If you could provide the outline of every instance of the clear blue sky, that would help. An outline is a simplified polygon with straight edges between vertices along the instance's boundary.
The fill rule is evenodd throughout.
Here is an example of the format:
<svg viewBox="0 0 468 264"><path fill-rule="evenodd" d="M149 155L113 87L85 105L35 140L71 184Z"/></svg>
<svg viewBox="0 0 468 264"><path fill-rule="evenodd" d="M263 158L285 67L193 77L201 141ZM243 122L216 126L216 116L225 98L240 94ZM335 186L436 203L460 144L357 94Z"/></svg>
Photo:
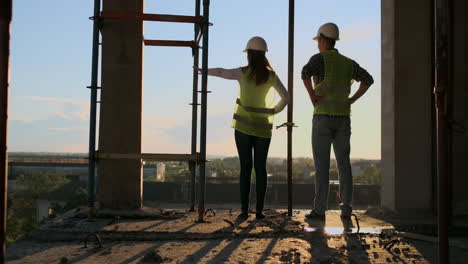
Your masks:
<svg viewBox="0 0 468 264"><path fill-rule="evenodd" d="M92 15L93 1L74 1L45 0L41 1L15 1L12 29L10 113L9 130L9 151L86 152L88 142L89 90L85 88L90 82L92 21L87 18ZM317 50L315 41L311 39L321 24L332 21L340 27L342 40L337 43L337 47L343 54L354 59L374 76L375 83L364 97L353 106L352 127L352 158L380 158L380 102L380 1L371 0L353 1L334 0L324 1L296 1L294 84L294 120L299 127L294 130L293 150L295 156L311 156L310 142L312 107L300 78L301 68ZM190 48L145 47L144 72L144 96L143 151L158 153L184 153L190 151L190 134L192 74L192 60ZM265 0L249 1L241 0L231 1L211 0L211 21L215 24L210 29L210 43L209 66L231 68L245 65L246 59L242 52L248 39L256 35L264 37L269 45L268 57L283 82L287 84L287 57L288 1L273 1ZM219 155L236 155L231 119L238 87L236 82L209 77L209 89L213 91L208 97L208 154ZM188 40L193 38L193 25L145 22L145 39L173 39ZM194 15L194 0L149 1L145 5L145 13ZM274 130L270 156L286 157L286 129ZM286 121L286 110L276 117L275 123L280 124Z"/></svg>

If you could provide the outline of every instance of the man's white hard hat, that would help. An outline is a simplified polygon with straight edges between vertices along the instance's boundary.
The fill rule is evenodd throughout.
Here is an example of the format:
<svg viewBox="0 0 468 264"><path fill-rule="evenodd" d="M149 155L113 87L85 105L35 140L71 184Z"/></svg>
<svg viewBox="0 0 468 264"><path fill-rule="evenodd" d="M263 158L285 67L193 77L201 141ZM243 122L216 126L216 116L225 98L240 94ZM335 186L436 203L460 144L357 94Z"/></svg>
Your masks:
<svg viewBox="0 0 468 264"><path fill-rule="evenodd" d="M337 25L333 23L324 23L319 29L316 37L314 37L314 40L316 40L322 36L335 40L339 40L339 30Z"/></svg>
<svg viewBox="0 0 468 264"><path fill-rule="evenodd" d="M252 37L248 42L244 51L245 52L247 52L247 50L254 50L266 52L268 51L267 45L266 41L262 38L258 36L254 36L256 37Z"/></svg>

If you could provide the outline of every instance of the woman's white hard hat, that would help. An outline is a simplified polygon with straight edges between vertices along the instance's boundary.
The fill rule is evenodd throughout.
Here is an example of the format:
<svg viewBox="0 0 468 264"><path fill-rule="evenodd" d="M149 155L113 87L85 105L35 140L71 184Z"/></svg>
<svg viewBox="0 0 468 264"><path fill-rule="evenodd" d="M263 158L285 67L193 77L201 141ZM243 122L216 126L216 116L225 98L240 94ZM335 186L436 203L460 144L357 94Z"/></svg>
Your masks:
<svg viewBox="0 0 468 264"><path fill-rule="evenodd" d="M339 30L337 25L333 23L324 23L319 29L315 38L314 36L314 40L316 40L322 36L335 40L339 40Z"/></svg>
<svg viewBox="0 0 468 264"><path fill-rule="evenodd" d="M267 52L268 50L266 41L262 38L258 36L254 36L256 37L252 37L248 42L244 51L245 52L247 52L247 50L255 50Z"/></svg>

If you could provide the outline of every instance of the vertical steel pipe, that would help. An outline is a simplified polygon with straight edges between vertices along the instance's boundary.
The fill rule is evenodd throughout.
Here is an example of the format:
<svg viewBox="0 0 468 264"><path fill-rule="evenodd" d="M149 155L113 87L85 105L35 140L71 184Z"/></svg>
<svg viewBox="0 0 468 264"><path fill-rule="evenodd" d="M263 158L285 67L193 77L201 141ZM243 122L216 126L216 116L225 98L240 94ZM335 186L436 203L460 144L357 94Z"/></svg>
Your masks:
<svg viewBox="0 0 468 264"><path fill-rule="evenodd" d="M293 121L293 83L294 77L293 73L294 67L294 18L295 3L294 0L289 0L289 16L288 39L288 89L290 100L287 111L287 120L288 124L287 129L287 164L288 196L288 215L292 217L292 164L292 143Z"/></svg>
<svg viewBox="0 0 468 264"><path fill-rule="evenodd" d="M448 135L446 103L447 95L450 89L449 76L449 33L451 25L449 25L449 0L435 0L435 85L434 89L436 106L437 167L438 193L438 263L449 263L449 242L448 237L449 215L449 168L448 149L447 145L448 139Z"/></svg>
<svg viewBox="0 0 468 264"><path fill-rule="evenodd" d="M6 255L6 234L7 212L7 203L8 175L7 171L8 167L7 144L7 135L9 88L9 81L10 73L9 75L10 37L10 28L12 17L12 0L4 0L0 6L0 152L1 150L0 173L1 177L0 190L2 196L2 200L0 208L2 215L0 231L2 244L2 248L0 254L0 262L4 264Z"/></svg>
<svg viewBox="0 0 468 264"><path fill-rule="evenodd" d="M193 51L193 66L195 67L193 70L193 85L192 108L192 124L191 147L191 154L196 154L197 148L197 134L198 112L198 70L194 69L199 67L199 49L197 46ZM189 164L191 176L190 195L191 204L190 211L195 211L196 187L196 179L195 181L196 173L196 163L192 161ZM195 0L195 16L200 16L200 0ZM200 30L200 24L194 24L194 41L196 41Z"/></svg>
<svg viewBox="0 0 468 264"><path fill-rule="evenodd" d="M90 120L89 133L88 168L88 217L92 217L94 213L95 187L95 170L96 158L95 154L96 136L96 125L97 103L98 78L99 54L99 33L100 21L99 17L101 0L95 0L94 3L93 29L92 50L92 62L91 83L90 87L91 92L90 105Z"/></svg>
<svg viewBox="0 0 468 264"><path fill-rule="evenodd" d="M200 189L198 209L199 215L199 221L203 221L203 219L205 208L205 179L206 157L206 141L207 135L206 131L207 125L207 84L208 62L208 44L209 36L208 32L209 26L209 10L210 0L203 0L203 15L205 23L203 25L203 39L202 44L203 48L202 61L201 96L201 117L200 140L200 154L202 161L199 167L200 171L200 182L199 180Z"/></svg>

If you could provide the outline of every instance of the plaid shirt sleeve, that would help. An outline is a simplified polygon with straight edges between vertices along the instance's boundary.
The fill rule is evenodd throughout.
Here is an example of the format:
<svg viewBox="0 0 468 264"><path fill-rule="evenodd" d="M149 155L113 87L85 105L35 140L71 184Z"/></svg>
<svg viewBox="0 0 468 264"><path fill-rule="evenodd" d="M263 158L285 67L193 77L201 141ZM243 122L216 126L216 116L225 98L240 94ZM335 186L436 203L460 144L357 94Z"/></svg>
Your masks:
<svg viewBox="0 0 468 264"><path fill-rule="evenodd" d="M302 79L304 80L309 79L313 76L320 76L320 72L323 71L323 67L324 63L322 55L318 53L311 57L309 61L303 68L301 74Z"/></svg>
<svg viewBox="0 0 468 264"><path fill-rule="evenodd" d="M373 77L364 69L359 66L359 64L354 61L352 61L353 69L353 79L356 81L363 83L364 85L371 86L374 82Z"/></svg>

